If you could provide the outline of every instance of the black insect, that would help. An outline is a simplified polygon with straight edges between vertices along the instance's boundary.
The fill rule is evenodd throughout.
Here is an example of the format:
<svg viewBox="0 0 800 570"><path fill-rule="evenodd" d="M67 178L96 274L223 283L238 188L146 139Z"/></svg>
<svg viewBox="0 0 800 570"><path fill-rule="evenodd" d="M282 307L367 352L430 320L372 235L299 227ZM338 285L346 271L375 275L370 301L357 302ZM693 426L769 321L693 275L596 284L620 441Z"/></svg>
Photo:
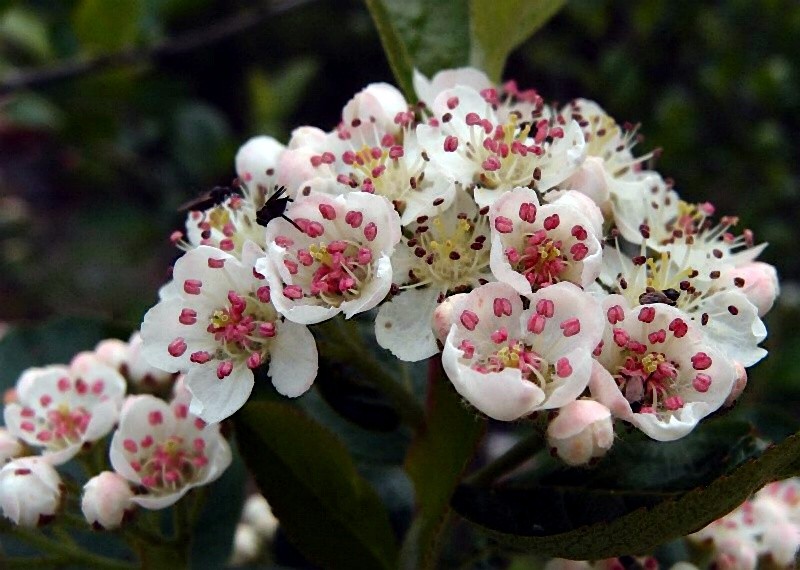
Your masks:
<svg viewBox="0 0 800 570"><path fill-rule="evenodd" d="M256 215L256 220L259 225L263 226L267 226L270 221L276 218L282 218L290 223L301 232L304 231L294 221L285 215L285 211L288 206L289 202L293 202L293 199L285 195L287 191L286 186L279 186L275 191L266 201L263 207L259 209Z"/></svg>
<svg viewBox="0 0 800 570"><path fill-rule="evenodd" d="M234 194L240 194L240 191L233 187L217 186L210 190L202 193L197 197L182 204L178 209L179 212L198 211L204 211L225 201L226 199Z"/></svg>
<svg viewBox="0 0 800 570"><path fill-rule="evenodd" d="M680 295L680 291L671 288L662 290L659 291L652 287L647 287L646 291L639 296L639 302L641 305L662 303L671 306L675 306Z"/></svg>

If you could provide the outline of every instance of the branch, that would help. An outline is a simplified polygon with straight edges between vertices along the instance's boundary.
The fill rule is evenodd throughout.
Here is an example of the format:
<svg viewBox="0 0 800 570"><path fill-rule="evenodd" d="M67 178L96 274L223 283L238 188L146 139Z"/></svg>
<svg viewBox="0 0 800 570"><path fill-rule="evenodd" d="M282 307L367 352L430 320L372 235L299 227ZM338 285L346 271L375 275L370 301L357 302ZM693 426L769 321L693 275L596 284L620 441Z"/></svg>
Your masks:
<svg viewBox="0 0 800 570"><path fill-rule="evenodd" d="M159 58L192 51L243 33L262 24L270 17L281 14L308 3L314 0L285 0L245 10L221 20L216 23L204 28L192 30L176 37L167 39L145 48L128 48L109 54L88 58L82 57L58 62L44 67L9 71L0 84L0 95L6 95L23 89L40 87L47 84L115 68L150 62Z"/></svg>

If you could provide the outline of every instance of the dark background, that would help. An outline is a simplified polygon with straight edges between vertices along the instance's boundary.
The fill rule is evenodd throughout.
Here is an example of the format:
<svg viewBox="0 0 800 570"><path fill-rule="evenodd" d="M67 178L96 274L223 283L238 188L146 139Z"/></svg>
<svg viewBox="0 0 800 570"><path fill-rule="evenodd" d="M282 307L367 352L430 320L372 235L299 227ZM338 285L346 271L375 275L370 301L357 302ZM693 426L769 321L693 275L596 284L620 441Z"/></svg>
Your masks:
<svg viewBox="0 0 800 570"><path fill-rule="evenodd" d="M29 87L0 94L0 321L37 323L63 315L111 320L121 329L132 330L152 303L176 252L167 241L170 232L183 226L175 207L204 189L231 181L235 150L251 135L267 133L285 142L292 128L306 123L332 129L346 100L369 82L393 80L365 6L354 0L278 1L266 17L253 2L218 0L145 0L121 3L110 13L103 0L62 1L0 1L0 87L16 79L13 71L49 68L137 48L144 53L119 66L90 65L90 70L55 79L40 71L29 77ZM720 214L737 214L761 241L771 242L763 258L777 265L785 288L778 305L768 318L770 358L753 369L747 396L753 412L797 424L800 384L794 360L800 357L800 306L798 239L798 159L800 155L800 3L789 0L669 1L571 0L563 11L510 58L504 77L517 79L521 87L535 87L548 100L566 101L579 96L598 100L617 120L643 123L641 151L664 148L658 167L688 200L713 200ZM109 35L102 19L123 17L130 25ZM241 26L225 33L221 27L232 22ZM123 5L135 6L131 13L119 15ZM187 33L194 44L180 43Z"/></svg>

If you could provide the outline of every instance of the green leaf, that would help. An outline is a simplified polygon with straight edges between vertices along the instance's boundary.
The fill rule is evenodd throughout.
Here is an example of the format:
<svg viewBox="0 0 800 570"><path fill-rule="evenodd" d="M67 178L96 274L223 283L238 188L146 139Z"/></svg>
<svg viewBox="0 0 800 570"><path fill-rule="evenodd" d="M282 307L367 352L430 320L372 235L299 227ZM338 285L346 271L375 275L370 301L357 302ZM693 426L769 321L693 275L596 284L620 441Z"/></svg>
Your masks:
<svg viewBox="0 0 800 570"><path fill-rule="evenodd" d="M528 489L484 489L461 487L453 499L454 509L500 543L519 549L544 555L578 560L606 558L630 554L643 554L672 539L694 532L737 507L754 492L769 482L800 475L800 432L767 449L760 457L748 461L710 483L687 491L634 490L629 492L612 489L586 489L553 486ZM548 513L546 518L538 517L538 523L524 517L524 512ZM585 520L594 519L594 524L579 524L573 517L577 512Z"/></svg>
<svg viewBox="0 0 800 570"><path fill-rule="evenodd" d="M236 526L240 519L245 496L245 488L247 475L241 456L233 447L233 461L224 474L207 489L208 498L193 529L190 556L191 567L199 570L205 568L221 568L225 566L231 554Z"/></svg>
<svg viewBox="0 0 800 570"><path fill-rule="evenodd" d="M140 26L140 19L143 14L143 8L141 0L81 0L73 12L73 23L74 31L84 49L91 53L100 53L118 50L133 43L138 37Z"/></svg>
<svg viewBox="0 0 800 570"><path fill-rule="evenodd" d="M403 39L394 24L391 16L382 0L364 0L376 26L391 69L401 89L407 98L414 100L414 91L412 81L413 63Z"/></svg>
<svg viewBox="0 0 800 570"><path fill-rule="evenodd" d="M471 43L470 64L484 70L493 81L499 81L507 58L510 53L532 35L562 8L567 0L507 0L500 2L493 0L470 0L469 13Z"/></svg>
<svg viewBox="0 0 800 570"><path fill-rule="evenodd" d="M413 67L430 76L441 69L464 66L468 62L470 44L467 0L442 1L438 0L365 0L377 28L395 77L408 98L415 101L413 86L411 82Z"/></svg>
<svg viewBox="0 0 800 570"><path fill-rule="evenodd" d="M259 401L248 403L236 417L237 435L243 457L290 539L307 558L321 566L334 569L371 568L397 568L397 546L386 511L375 492L359 474L345 448L334 435L287 404Z"/></svg>
<svg viewBox="0 0 800 570"><path fill-rule="evenodd" d="M432 359L430 363L432 374L429 396L426 429L420 432L412 444L406 457L405 468L415 486L418 508L418 513L403 546L401 569L434 568L439 539L445 517L450 511L449 502L466 466L473 455L477 444L485 429L486 422L467 409L444 374L438 359Z"/></svg>
<svg viewBox="0 0 800 570"><path fill-rule="evenodd" d="M13 387L18 377L26 368L51 364L67 364L78 351L91 350L99 341L112 336L119 331L112 330L107 324L95 319L76 317L61 317L36 326L22 326L11 328L0 341L0 391Z"/></svg>
<svg viewBox="0 0 800 570"><path fill-rule="evenodd" d="M43 19L36 12L16 6L5 11L0 18L0 42L11 44L24 51L28 55L39 61L47 60L52 54L47 28Z"/></svg>

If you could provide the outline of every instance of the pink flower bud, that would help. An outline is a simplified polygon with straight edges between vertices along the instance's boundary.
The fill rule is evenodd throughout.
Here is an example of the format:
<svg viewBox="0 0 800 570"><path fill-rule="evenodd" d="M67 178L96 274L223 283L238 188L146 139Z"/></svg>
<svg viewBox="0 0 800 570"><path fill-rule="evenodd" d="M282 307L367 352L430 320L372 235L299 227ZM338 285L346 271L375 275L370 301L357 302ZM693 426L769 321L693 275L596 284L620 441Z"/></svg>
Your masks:
<svg viewBox="0 0 800 570"><path fill-rule="evenodd" d="M118 339L106 339L97 344L95 348L94 353L99 360L116 370L120 370L123 364L127 361L129 348L127 343Z"/></svg>
<svg viewBox="0 0 800 570"><path fill-rule="evenodd" d="M18 525L26 527L35 527L50 521L54 516L60 505L61 500L62 486L58 473L48 462L40 457L23 457L7 463L0 471L0 506L6 518Z"/></svg>
<svg viewBox="0 0 800 570"><path fill-rule="evenodd" d="M567 190L575 190L583 194L588 197L600 207L603 207L610 198L610 193L603 164L603 159L598 157L588 156L581 166L563 185Z"/></svg>
<svg viewBox="0 0 800 570"><path fill-rule="evenodd" d="M613 426L610 410L594 400L576 400L561 408L557 417L550 422L547 431L548 444L566 464L575 466L587 464L591 458L603 456L612 445L614 437Z"/></svg>
<svg viewBox="0 0 800 570"><path fill-rule="evenodd" d="M127 481L115 472L109 471L104 471L87 482L85 486L81 505L82 511L87 521L95 528L112 529L119 527L122 521L126 511L131 511L134 506L131 500L133 494Z"/></svg>
<svg viewBox="0 0 800 570"><path fill-rule="evenodd" d="M443 343L447 337L454 320L453 310L456 304L468 294L465 293L459 293L446 298L434 310L432 322L434 331L438 340Z"/></svg>
<svg viewBox="0 0 800 570"><path fill-rule="evenodd" d="M126 364L126 368L128 380L138 388L150 392L159 391L167 387L172 383L174 375L170 373L150 365L142 353L143 344L141 336L138 332L132 335L128 344L128 354Z"/></svg>

